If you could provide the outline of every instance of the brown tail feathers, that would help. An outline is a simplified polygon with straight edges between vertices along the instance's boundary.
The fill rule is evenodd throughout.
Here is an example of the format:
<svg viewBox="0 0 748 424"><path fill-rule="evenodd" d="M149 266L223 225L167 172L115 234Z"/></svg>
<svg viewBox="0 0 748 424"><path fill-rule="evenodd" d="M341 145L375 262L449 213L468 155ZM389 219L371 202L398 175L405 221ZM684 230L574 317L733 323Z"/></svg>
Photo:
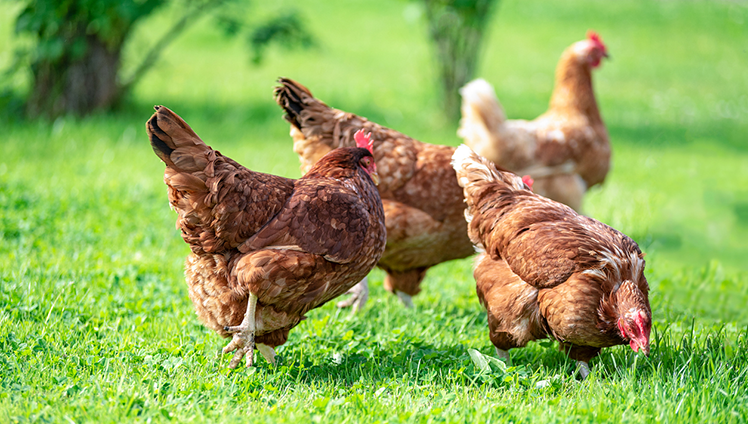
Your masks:
<svg viewBox="0 0 748 424"><path fill-rule="evenodd" d="M287 78L279 78L278 81L281 85L276 87L274 91L274 97L276 101L286 112L285 119L297 128L301 129L300 115L311 101L318 102L306 87L297 82Z"/></svg>
<svg viewBox="0 0 748 424"><path fill-rule="evenodd" d="M206 153L212 150L197 135L184 120L165 106L154 106L156 111L146 123L146 127L153 150L167 166L183 172L192 172L204 169L208 161Z"/></svg>

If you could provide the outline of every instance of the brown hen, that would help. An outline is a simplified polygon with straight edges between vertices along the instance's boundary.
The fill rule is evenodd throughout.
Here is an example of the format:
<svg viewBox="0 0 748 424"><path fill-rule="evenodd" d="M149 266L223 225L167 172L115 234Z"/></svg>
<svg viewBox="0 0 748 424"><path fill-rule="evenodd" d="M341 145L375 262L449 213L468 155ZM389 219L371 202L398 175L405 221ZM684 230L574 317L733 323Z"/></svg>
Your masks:
<svg viewBox="0 0 748 424"><path fill-rule="evenodd" d="M583 378L589 373L588 362L605 347L628 343L634 351L641 350L648 355L651 320L647 281L643 273L645 265L642 252L633 240L613 228L577 213L567 206L535 194L514 174L497 170L493 164L463 145L456 150L453 162L468 205L466 215L471 240L485 252L476 259L474 274L481 303L487 310L490 338L500 356L510 359L506 350L549 335L560 342L560 348L577 361Z"/></svg>
<svg viewBox="0 0 748 424"><path fill-rule="evenodd" d="M467 236L463 197L450 161L455 149L451 147L422 143L396 131L381 126L357 115L332 108L314 97L307 88L292 80L281 77L275 91L276 102L286 111L285 119L290 123L295 152L300 156L302 172L306 171L328 152L335 148L354 145L353 134L361 128L372 134L374 154L381 179L378 188L383 202L387 232L387 243L385 252L377 265L387 273L384 284L386 289L397 294L406 306L412 306L411 297L420 291L420 285L428 268L449 260L467 257L475 252ZM365 301L364 295L340 306L354 303L360 307ZM354 296L366 294L364 279Z"/></svg>
<svg viewBox="0 0 748 424"><path fill-rule="evenodd" d="M376 168L370 149L357 147L337 149L324 156L305 176L297 180L251 171L206 145L181 118L162 105L146 124L153 150L166 164L165 181L171 206L178 214L177 227L193 252L187 257L185 274L191 298L198 316L204 324L224 337L234 337L223 353L237 350L230 364L233 369L247 353L247 366L254 364L254 344L271 364L275 357L274 348L286 342L289 330L303 320L307 312L344 293L362 279L375 265L381 256L385 245L384 214L379 196L372 178L376 179ZM361 133L356 139L365 144Z"/></svg>
<svg viewBox="0 0 748 424"><path fill-rule="evenodd" d="M499 167L521 175L528 174L536 181L532 189L537 193L568 205L580 212L584 194L588 188L603 182L609 170L611 151L608 134L600 114L595 97L591 77L592 69L598 67L603 57L608 57L607 49L597 34L591 32L586 39L575 43L564 51L557 66L555 86L548 111L534 120L507 120L492 86L483 79L474 80L460 90L462 97L462 117L458 134L474 151L490 160Z"/></svg>

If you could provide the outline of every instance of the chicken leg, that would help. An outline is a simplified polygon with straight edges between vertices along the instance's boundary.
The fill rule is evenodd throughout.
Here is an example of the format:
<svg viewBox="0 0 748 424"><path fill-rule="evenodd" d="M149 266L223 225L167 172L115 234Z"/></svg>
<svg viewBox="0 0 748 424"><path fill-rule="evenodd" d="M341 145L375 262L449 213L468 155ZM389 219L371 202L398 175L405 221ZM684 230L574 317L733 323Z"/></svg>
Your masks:
<svg viewBox="0 0 748 424"><path fill-rule="evenodd" d="M567 352L570 358L576 361L576 366L579 377L582 381L586 379L590 373L589 361L600 353L600 348L596 348L594 347L573 345L562 341L559 345L559 350Z"/></svg>
<svg viewBox="0 0 748 424"><path fill-rule="evenodd" d="M511 358L507 350L504 350L497 347L495 347L496 355L497 353L498 358L504 360L505 363L509 366L513 365L512 364Z"/></svg>
<svg viewBox="0 0 748 424"><path fill-rule="evenodd" d="M577 361L577 370L579 374L581 380L583 381L587 378L590 373L590 369L588 363L584 361Z"/></svg>
<svg viewBox="0 0 748 424"><path fill-rule="evenodd" d="M412 296L404 292L397 290L396 289L395 293L405 307L410 309L414 308L414 305L412 300Z"/></svg>
<svg viewBox="0 0 748 424"><path fill-rule="evenodd" d="M350 297L342 301L338 302L336 306L339 308L346 308L352 306L353 313L356 313L362 309L368 299L369 292L368 285L368 277L364 277L362 280L346 292Z"/></svg>
<svg viewBox="0 0 748 424"><path fill-rule="evenodd" d="M230 333L234 333L232 340L223 350L224 354L234 351L237 351L230 362L229 367L233 369L237 367L239 363L246 354L247 358L246 363L248 368L254 365L255 331L255 318L257 301L258 299L256 295L250 292L246 313L242 323L238 326L227 326L223 329Z"/></svg>
<svg viewBox="0 0 748 424"><path fill-rule="evenodd" d="M274 348L270 346L266 345L262 343L257 343L257 347L258 351L262 354L266 361L272 365L276 365L276 354Z"/></svg>
<svg viewBox="0 0 748 424"><path fill-rule="evenodd" d="M383 285L386 290L394 294L398 297L405 307L409 308L413 308L413 304L412 297L421 292L420 284L425 277L428 267L421 267L402 271L397 271L385 268L384 269L387 273L384 280Z"/></svg>

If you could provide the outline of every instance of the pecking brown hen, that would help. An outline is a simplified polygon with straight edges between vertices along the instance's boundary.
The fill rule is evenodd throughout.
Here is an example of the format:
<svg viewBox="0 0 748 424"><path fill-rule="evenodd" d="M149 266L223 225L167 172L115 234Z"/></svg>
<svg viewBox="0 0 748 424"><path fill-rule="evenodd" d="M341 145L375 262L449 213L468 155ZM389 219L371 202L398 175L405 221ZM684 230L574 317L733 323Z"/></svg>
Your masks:
<svg viewBox="0 0 748 424"><path fill-rule="evenodd" d="M557 66L555 86L548 111L534 120L507 120L492 86L483 79L474 80L460 90L462 97L462 117L458 134L474 151L490 160L499 167L521 175L530 174L535 181L534 192L568 205L577 211L581 210L584 193L589 188L604 181L610 166L611 151L608 134L597 105L592 84L591 71L600 65L602 58L608 57L607 49L598 35L590 31L587 39L574 43L564 51Z"/></svg>
<svg viewBox="0 0 748 424"><path fill-rule="evenodd" d="M223 353L236 352L229 366L235 368L246 353L248 366L253 365L255 345L269 362L274 363L275 347L286 342L290 330L305 318L307 312L344 293L362 279L375 265L383 253L385 242L384 212L375 185L377 174L369 140L360 133L354 136L359 147L333 149L301 178L297 180L251 171L206 145L181 118L165 107L159 106L145 125L154 151L166 165L164 178L171 206L178 214L177 227L193 252L187 257L185 274L191 299L201 322L224 337L233 337Z"/></svg>
<svg viewBox="0 0 748 424"><path fill-rule="evenodd" d="M491 340L500 356L509 359L507 349L525 346L528 341L544 338L549 335L560 342L560 348L577 361L583 379L589 372L588 361L599 354L601 348L628 343L634 351L641 350L648 355L651 320L647 281L643 273L645 265L642 252L633 240L613 228L577 213L567 206L536 194L514 173L500 171L490 162L463 145L455 152L453 164L464 192L468 208L466 214L470 239L485 252L476 259L474 272L478 296L487 313Z"/></svg>
<svg viewBox="0 0 748 424"><path fill-rule="evenodd" d="M398 295L406 306L412 306L411 297L418 293L427 269L442 262L469 256L475 252L467 236L462 192L450 163L455 148L422 143L396 131L381 126L362 117L332 108L314 97L307 88L292 80L281 77L275 91L275 100L286 112L285 119L290 123L295 152L300 156L302 172L306 171L328 152L335 148L354 145L353 134L361 129L372 133L373 151L381 179L378 187L384 207L387 232L386 250L378 264L386 273L384 284L386 289ZM365 279L354 291L354 296L340 307L353 303L359 308L365 301L368 292Z"/></svg>

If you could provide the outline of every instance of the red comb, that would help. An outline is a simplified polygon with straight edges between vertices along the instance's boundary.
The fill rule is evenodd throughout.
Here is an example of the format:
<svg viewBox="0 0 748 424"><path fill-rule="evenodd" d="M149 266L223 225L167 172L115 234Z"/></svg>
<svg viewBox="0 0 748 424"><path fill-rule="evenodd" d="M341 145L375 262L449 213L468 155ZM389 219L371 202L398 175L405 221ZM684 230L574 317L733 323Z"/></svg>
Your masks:
<svg viewBox="0 0 748 424"><path fill-rule="evenodd" d="M373 142L371 139L371 133L365 134L363 129L360 129L354 134L354 138L358 147L365 148L370 151L373 156Z"/></svg>
<svg viewBox="0 0 748 424"><path fill-rule="evenodd" d="M595 31L591 30L589 30L587 34L587 39L601 47L601 48L604 52L606 51L606 47L599 35Z"/></svg>
<svg viewBox="0 0 748 424"><path fill-rule="evenodd" d="M528 186L531 191L534 181L530 175L526 175L522 177L522 179L523 183Z"/></svg>

